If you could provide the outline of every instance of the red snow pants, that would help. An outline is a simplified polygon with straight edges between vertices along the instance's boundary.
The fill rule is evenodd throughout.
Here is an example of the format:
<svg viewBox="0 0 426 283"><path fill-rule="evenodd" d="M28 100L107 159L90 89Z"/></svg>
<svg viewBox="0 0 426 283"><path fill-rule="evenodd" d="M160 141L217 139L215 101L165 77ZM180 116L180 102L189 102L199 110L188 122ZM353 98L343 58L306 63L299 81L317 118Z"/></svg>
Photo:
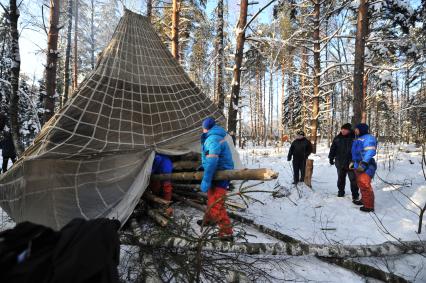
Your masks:
<svg viewBox="0 0 426 283"><path fill-rule="evenodd" d="M371 178L368 174L364 173L356 173L356 176L357 184L361 192L362 198L362 200L364 207L374 209L374 194L373 189L371 185Z"/></svg>
<svg viewBox="0 0 426 283"><path fill-rule="evenodd" d="M164 182L158 181L151 181L150 183L150 187L152 192L154 195L161 196L164 200L171 201L172 199L172 193L173 189L172 185L170 181L162 181Z"/></svg>
<svg viewBox="0 0 426 283"><path fill-rule="evenodd" d="M226 189L219 187L213 187L208 190L207 194L208 198L207 203L207 207L208 211L206 213L204 221L207 222L212 222L217 224L219 228L219 237L229 236L233 234L233 232L230 219L228 215L225 207Z"/></svg>

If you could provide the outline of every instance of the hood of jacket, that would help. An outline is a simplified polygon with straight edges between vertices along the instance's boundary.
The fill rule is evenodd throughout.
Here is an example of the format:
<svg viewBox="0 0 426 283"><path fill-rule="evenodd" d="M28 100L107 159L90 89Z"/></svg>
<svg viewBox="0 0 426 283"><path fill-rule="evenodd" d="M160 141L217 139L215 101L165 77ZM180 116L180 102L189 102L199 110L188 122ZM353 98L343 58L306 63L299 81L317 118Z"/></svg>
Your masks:
<svg viewBox="0 0 426 283"><path fill-rule="evenodd" d="M214 135L220 136L224 138L227 134L227 133L223 127L216 125L212 127L208 132L203 134L204 137L207 138Z"/></svg>

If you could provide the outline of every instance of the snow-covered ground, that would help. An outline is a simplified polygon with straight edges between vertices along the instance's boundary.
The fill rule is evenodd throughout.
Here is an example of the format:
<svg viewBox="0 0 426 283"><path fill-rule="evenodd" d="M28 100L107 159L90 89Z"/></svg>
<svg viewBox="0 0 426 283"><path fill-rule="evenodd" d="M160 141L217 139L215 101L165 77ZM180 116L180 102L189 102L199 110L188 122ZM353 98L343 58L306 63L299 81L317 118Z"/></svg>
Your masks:
<svg viewBox="0 0 426 283"><path fill-rule="evenodd" d="M266 193L255 193L250 195L263 203L249 201L249 207L241 214L262 224L308 243L327 244L376 244L391 240L426 240L426 226L420 236L417 232L419 210L415 205L423 206L426 201L426 183L422 173L420 149L410 145L380 146L377 158L379 168L373 183L376 200L376 213L364 213L359 211L359 207L352 204L348 180L345 198L338 198L336 185L337 177L335 166L329 165L327 156L329 148L322 143L317 149L318 153L310 157L314 159L314 171L311 189L304 185L291 186L292 178L291 162L287 162L288 145L280 148L251 148L240 150L240 156L244 165L249 168L271 168L279 172L278 180L266 182L251 189L264 190ZM347 270L311 257L284 257L283 261L285 268L278 270L272 266L264 266L277 278L288 281L308 282L366 282L365 278ZM414 282L426 282L426 257L418 255L406 255L401 257L382 259L372 258L357 259L361 262L394 273ZM277 240L250 227L243 227L236 225L236 232L245 229L248 235L247 240L251 242L273 242ZM182 214L194 216L193 221L202 217L202 213L192 208L185 207L178 203L175 207L175 218ZM13 223L0 208L0 231L12 227ZM270 192L278 187L288 197L274 198Z"/></svg>
<svg viewBox="0 0 426 283"><path fill-rule="evenodd" d="M359 206L353 205L348 180L346 187L346 197L337 198L337 177L336 168L330 165L327 158L329 149L325 144L318 145L317 153L309 158L314 159L314 172L312 182L312 189L304 185L292 186L292 171L291 162L287 162L288 145L280 148L250 148L238 151L245 167L252 168L271 168L279 172L279 180L266 182L251 189L256 190L263 190L271 192L278 187L288 197L274 198L271 193L254 193L250 195L263 203L251 201L247 210L239 213L264 225L308 243L325 244L379 244L387 241L404 240L426 240L426 226L421 235L417 234L419 209L415 205L423 206L426 202L426 184L421 167L421 150L412 145L399 145L379 146L377 159L379 167L373 182L375 194L375 213L366 213L359 211ZM285 259L288 268L277 270L272 268L270 272L280 279L302 282L312 281L317 282L365 282L366 279L345 269L321 261L313 257L294 257ZM364 258L359 261L390 273L394 273L412 282L426 282L426 257L419 255L406 255L392 258ZM251 242L272 242L277 240L259 232L252 228L246 226L242 228L249 234L247 240ZM177 213L202 217L201 213L191 208L177 208ZM237 225L234 232L240 231L241 227ZM251 182L243 186L255 183Z"/></svg>
<svg viewBox="0 0 426 283"><path fill-rule="evenodd" d="M292 193L287 197L281 198L275 198L270 194L255 193L254 197L262 201L264 205L257 202L252 203L244 214L260 223L309 243L376 244L397 238L404 240L426 240L426 233L416 234L419 217L419 210L413 203L423 206L426 202L426 184L421 167L421 152L413 146L404 146L380 147L377 159L379 168L373 182L375 197L375 213L366 213L359 211L359 206L352 204L348 179L346 186L346 196L342 198L337 198L337 177L336 168L330 165L327 159L329 148L322 144L317 148L317 153L309 158L314 159L314 172L312 180L312 189L304 185L292 186L292 170L291 163L286 160L288 148L262 148L241 150L240 155L245 165L250 168L266 167L279 171L278 183L282 186L281 190ZM275 180L261 185L262 189L271 190L278 185ZM396 184L393 186L386 183Z"/></svg>

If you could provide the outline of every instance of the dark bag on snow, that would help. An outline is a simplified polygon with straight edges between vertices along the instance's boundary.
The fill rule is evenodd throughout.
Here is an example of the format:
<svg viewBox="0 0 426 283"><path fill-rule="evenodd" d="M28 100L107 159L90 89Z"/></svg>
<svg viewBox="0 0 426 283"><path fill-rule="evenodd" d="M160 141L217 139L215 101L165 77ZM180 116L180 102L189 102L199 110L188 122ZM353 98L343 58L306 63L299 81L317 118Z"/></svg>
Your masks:
<svg viewBox="0 0 426 283"><path fill-rule="evenodd" d="M88 221L81 219L74 219L58 232L46 227L28 222L19 223L15 228L0 233L0 282L5 283L11 282L15 283L26 282L59 282L63 283L72 282L119 282L117 268L119 261L119 238L117 232L120 226L118 220L98 219Z"/></svg>

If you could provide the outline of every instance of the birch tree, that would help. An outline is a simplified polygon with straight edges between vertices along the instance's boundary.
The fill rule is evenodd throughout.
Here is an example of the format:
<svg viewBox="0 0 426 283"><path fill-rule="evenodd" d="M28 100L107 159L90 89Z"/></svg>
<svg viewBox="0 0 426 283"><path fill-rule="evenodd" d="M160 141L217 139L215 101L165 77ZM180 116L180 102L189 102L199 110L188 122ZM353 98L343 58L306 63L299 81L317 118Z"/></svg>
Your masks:
<svg viewBox="0 0 426 283"><path fill-rule="evenodd" d="M10 5L9 10L10 32L11 42L11 66L10 79L11 89L10 106L9 110L11 131L12 136L14 145L18 156L22 154L23 149L20 132L20 126L18 114L19 100L19 77L21 61L20 56L19 37L18 24L18 20L20 15L19 10L17 6L16 0L10 0L9 5Z"/></svg>

